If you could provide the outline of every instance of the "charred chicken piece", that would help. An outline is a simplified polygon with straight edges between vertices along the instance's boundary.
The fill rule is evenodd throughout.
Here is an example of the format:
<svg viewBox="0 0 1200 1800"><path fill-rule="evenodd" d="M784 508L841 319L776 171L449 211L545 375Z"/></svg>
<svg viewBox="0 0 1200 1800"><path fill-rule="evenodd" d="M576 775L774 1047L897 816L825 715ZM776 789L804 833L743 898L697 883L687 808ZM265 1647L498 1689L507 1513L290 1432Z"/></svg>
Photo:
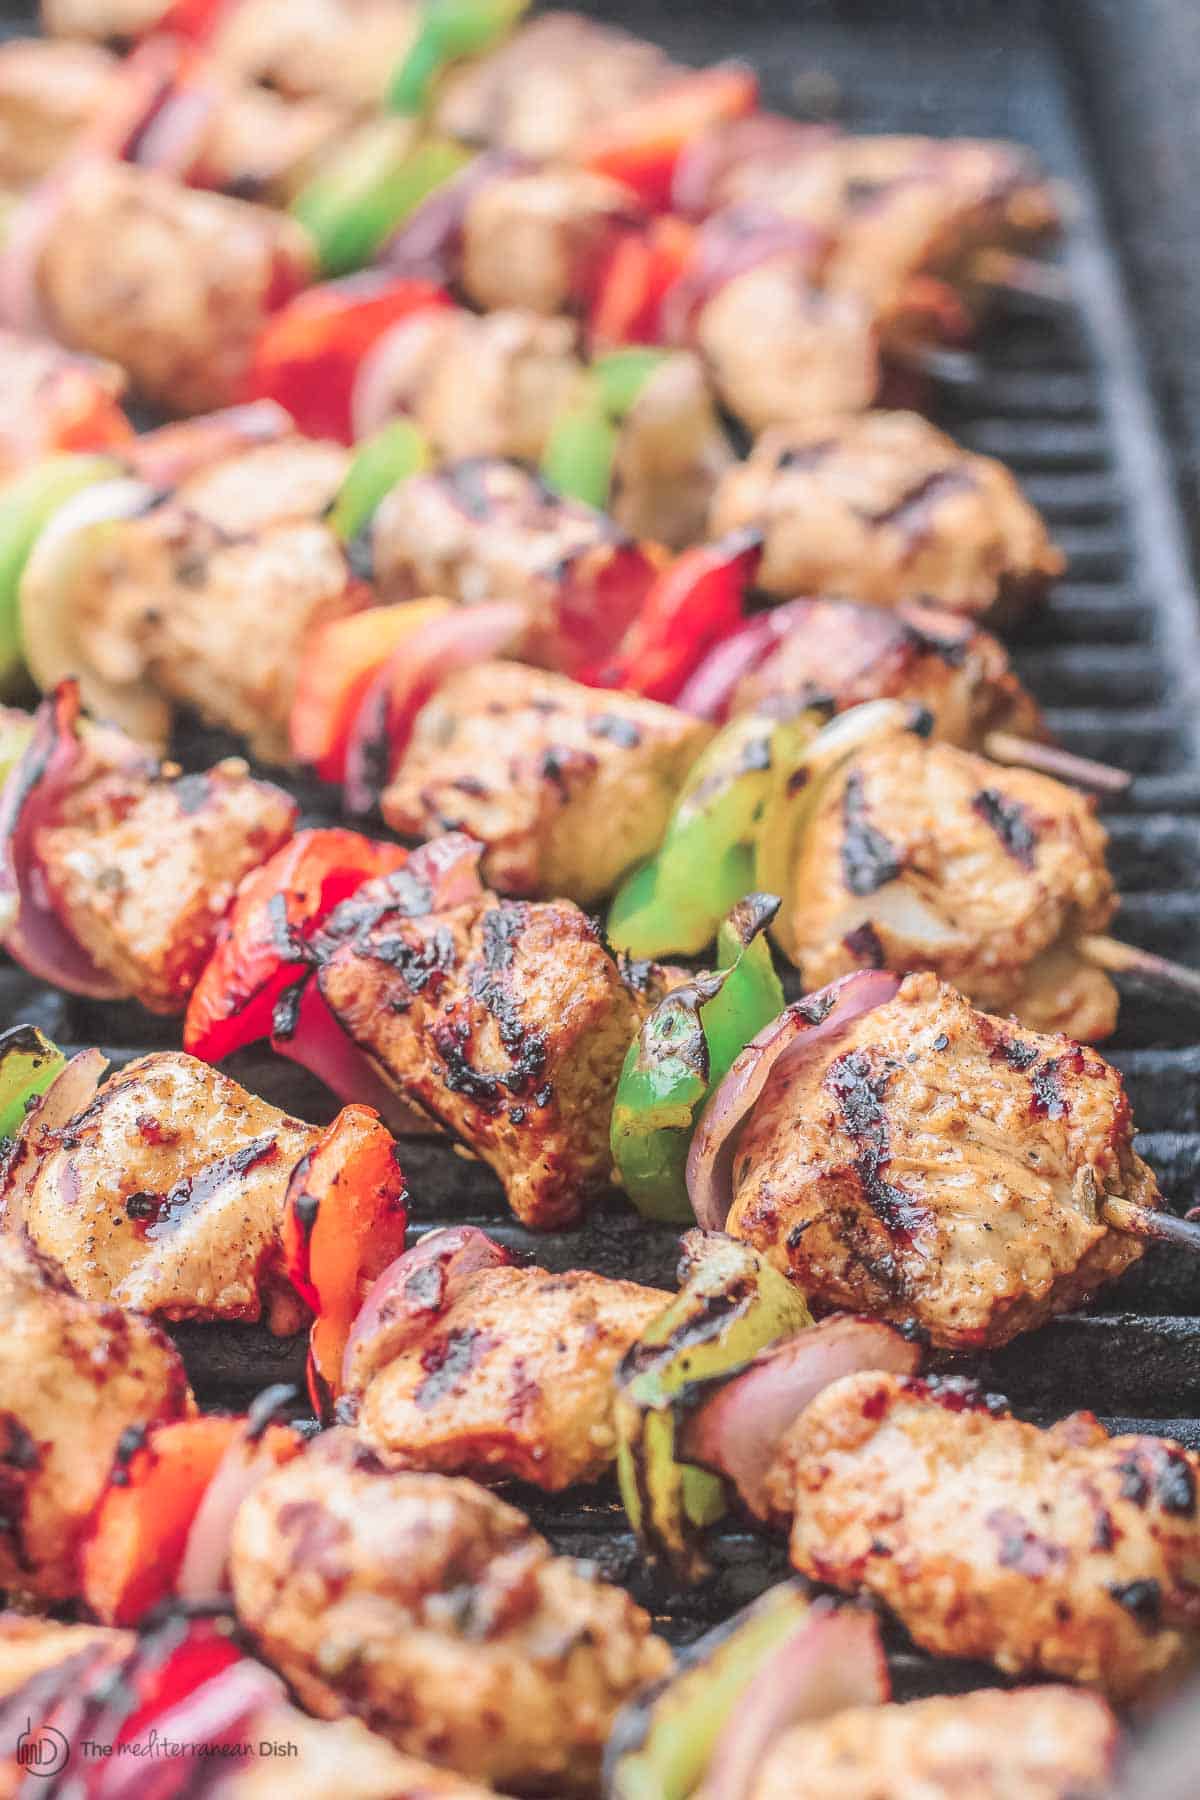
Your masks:
<svg viewBox="0 0 1200 1800"><path fill-rule="evenodd" d="M1105 859L1107 839L1091 797L1042 774L994 764L967 751L904 731L863 744L814 790L789 874L788 894L778 925L779 939L813 988L859 966L933 970L985 1009L1015 1013L1034 1030L1065 1030L1083 1041L1103 1040L1116 1027L1117 993L1108 975L1088 962L1077 945L1082 934L1103 932L1118 904Z"/></svg>
<svg viewBox="0 0 1200 1800"><path fill-rule="evenodd" d="M0 1366L0 1582L7 1591L34 1594L43 1602L60 1602L77 1592L76 1554L112 1468L125 1447L135 1448L147 1426L187 1415L193 1406L181 1359L166 1337L147 1320L75 1294L58 1264L10 1231L0 1236L0 1312L6 1353Z"/></svg>
<svg viewBox="0 0 1200 1800"><path fill-rule="evenodd" d="M730 472L717 490L709 523L713 535L752 526L766 534L759 583L774 595L833 594L887 608L924 599L969 616L1011 620L1035 601L1066 566L1039 517L1000 462L964 451L917 414L877 412L850 419L817 419L764 434L747 461Z"/></svg>
<svg viewBox="0 0 1200 1800"><path fill-rule="evenodd" d="M459 279L466 296L483 311L520 307L546 316L575 311L589 292L618 227L631 221L635 209L628 190L620 183L581 169L553 167L498 175L478 188L467 204L462 224Z"/></svg>
<svg viewBox="0 0 1200 1800"><path fill-rule="evenodd" d="M25 1235L40 1251L56 1257L81 1296L175 1320L194 1318L253 1321L265 1316L272 1330L282 1334L300 1329L305 1313L284 1270L281 1228L288 1180L321 1133L265 1103L208 1065L177 1051L150 1055L133 1062L99 1086L106 1060L95 1050L70 1064L41 1106L27 1116L3 1172L4 1230Z"/></svg>
<svg viewBox="0 0 1200 1800"><path fill-rule="evenodd" d="M584 132L665 84L675 70L660 49L623 31L568 11L554 11L525 23L498 49L449 74L436 99L434 117L439 130L467 142L505 150L536 160L561 158Z"/></svg>
<svg viewBox="0 0 1200 1800"><path fill-rule="evenodd" d="M590 906L612 891L625 871L657 849L685 774L708 738L708 728L674 709L617 692L606 692L515 663L489 662L452 675L421 710L400 763L382 799L384 818L400 834L429 839L442 831L463 830L486 846L483 876L501 892L525 896L556 895Z"/></svg>
<svg viewBox="0 0 1200 1800"><path fill-rule="evenodd" d="M430 474L414 476L393 488L375 513L371 536L373 572L382 600L402 600L440 593L467 605L492 599L520 601L528 610L528 629L521 649L526 660L550 667L576 667L604 660L637 610L653 576L654 564L608 518L584 505L558 497L534 475L515 464L492 459L471 459Z"/></svg>
<svg viewBox="0 0 1200 1800"><path fill-rule="evenodd" d="M536 1267L485 1266L469 1274L448 1292L448 1304L416 1313L399 1339L383 1325L376 1349L368 1346L354 1385L357 1434L387 1467L473 1475L486 1481L510 1476L552 1491L598 1479L610 1465L617 1445L612 1423L614 1373L622 1357L670 1298L661 1291L579 1270L556 1275ZM437 1271L427 1270L417 1281L435 1286Z"/></svg>
<svg viewBox="0 0 1200 1800"><path fill-rule="evenodd" d="M1044 1037L977 1011L928 974L906 979L895 998L862 1015L823 1048L766 1085L736 1145L728 1231L766 1253L823 1306L870 1312L899 1323L916 1322L936 1344L960 1349L999 1344L1078 1303L1140 1258L1140 1242L1104 1224L1099 1207L1110 1193L1153 1208L1160 1203L1154 1176L1133 1149L1133 1122L1120 1074L1093 1052L1061 1037Z"/></svg>
<svg viewBox="0 0 1200 1800"><path fill-rule="evenodd" d="M232 1571L237 1614L263 1653L316 1715L359 1714L405 1753L431 1758L478 1779L524 1792L591 1792L609 1727L618 1708L639 1686L666 1673L671 1654L627 1595L552 1552L519 1512L470 1483L434 1475L384 1474L348 1433L335 1430L319 1439L287 1469L264 1480L241 1507L234 1529Z"/></svg>
<svg viewBox="0 0 1200 1800"><path fill-rule="evenodd" d="M901 1705L848 1708L819 1723L794 1726L774 1742L750 1787L750 1800L795 1800L797 1771L802 1769L805 1800L948 1800L1101 1800L1110 1793L1119 1739L1117 1722L1100 1696L1050 1685L1013 1691L981 1690L961 1695L933 1697Z"/></svg>
<svg viewBox="0 0 1200 1800"><path fill-rule="evenodd" d="M903 603L890 612L845 599L796 600L768 615L779 631L764 657L738 684L731 697L731 713L760 711L795 702L815 705L830 699L838 712L881 697L914 701L930 713L935 738L965 749L982 752L993 731L1038 740L1046 737L1040 710L1012 668L1005 648L995 636L963 617L920 602Z"/></svg>
<svg viewBox="0 0 1200 1800"><path fill-rule="evenodd" d="M124 372L116 364L94 357L78 355L41 338L0 330L0 388L5 396L4 416L0 424L0 479L7 479L47 454L61 449L121 447L133 434L120 406L128 386Z"/></svg>
<svg viewBox="0 0 1200 1800"><path fill-rule="evenodd" d="M312 277L312 253L306 232L287 215L237 199L184 187L162 174L98 158L81 161L52 196L53 220L36 265L36 290L54 335L72 347L111 358L126 369L144 400L175 412L195 412L221 406L236 397L254 344L267 317ZM43 196L34 195L28 204L47 204Z"/></svg>
<svg viewBox="0 0 1200 1800"><path fill-rule="evenodd" d="M297 803L280 789L251 779L245 762L231 757L204 773L182 776L176 765L156 765L116 732L92 727L67 740L76 753L76 771L32 836L35 862L63 925L113 985L156 1013L181 1013L216 944L219 927L241 877L259 866L293 834Z"/></svg>
<svg viewBox="0 0 1200 1800"><path fill-rule="evenodd" d="M440 911L429 912L430 896L401 874L368 883L333 913L314 949L320 993L348 1036L371 1060L400 1097L446 1127L498 1174L516 1217L537 1228L561 1228L577 1220L610 1180L609 1117L622 1062L652 993L663 991L661 970L623 970L600 941L589 919L571 902L533 903L501 900L482 890Z"/></svg>
<svg viewBox="0 0 1200 1800"><path fill-rule="evenodd" d="M1077 1414L1046 1431L1009 1417L1002 1402L961 1380L859 1374L832 1384L812 1402L785 1440L770 1481L778 1510L793 1515L791 1555L799 1570L843 1590L865 1591L885 1601L920 1645L937 1654L985 1658L1007 1673L1049 1673L1100 1688L1116 1701L1130 1701L1193 1647L1200 1593L1197 1547L1197 1456L1169 1440L1140 1436L1110 1437L1090 1414Z"/></svg>

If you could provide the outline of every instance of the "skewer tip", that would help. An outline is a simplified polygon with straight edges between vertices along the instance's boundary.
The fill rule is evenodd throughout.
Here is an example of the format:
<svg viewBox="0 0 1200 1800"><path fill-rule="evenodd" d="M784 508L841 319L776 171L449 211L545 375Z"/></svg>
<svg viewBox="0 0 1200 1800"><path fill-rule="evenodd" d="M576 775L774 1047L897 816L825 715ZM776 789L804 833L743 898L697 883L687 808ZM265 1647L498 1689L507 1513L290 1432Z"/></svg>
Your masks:
<svg viewBox="0 0 1200 1800"><path fill-rule="evenodd" d="M1128 975L1153 988L1182 997L1192 1004L1200 1006L1200 971L1123 943L1105 935L1087 934L1077 940L1077 949L1085 961L1110 973Z"/></svg>
<svg viewBox="0 0 1200 1800"><path fill-rule="evenodd" d="M1143 1240L1170 1244L1200 1257L1200 1222L1189 1217L1181 1217L1165 1209L1161 1210L1142 1206L1118 1196L1107 1196L1100 1208L1102 1219L1112 1228Z"/></svg>
<svg viewBox="0 0 1200 1800"><path fill-rule="evenodd" d="M1128 791L1134 779L1129 772L1091 759L1078 756L1055 745L1001 731L987 733L983 743L984 753L994 761L1027 768L1053 776L1065 782L1107 795L1119 795Z"/></svg>

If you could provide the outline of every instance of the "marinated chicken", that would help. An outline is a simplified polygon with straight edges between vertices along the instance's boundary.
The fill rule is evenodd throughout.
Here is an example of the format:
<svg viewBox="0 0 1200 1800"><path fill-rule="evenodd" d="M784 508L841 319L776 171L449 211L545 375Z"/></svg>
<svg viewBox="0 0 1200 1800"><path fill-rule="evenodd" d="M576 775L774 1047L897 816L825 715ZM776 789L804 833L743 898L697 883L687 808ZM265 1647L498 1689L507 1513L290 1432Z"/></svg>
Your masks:
<svg viewBox="0 0 1200 1800"><path fill-rule="evenodd" d="M849 1708L820 1723L795 1725L774 1741L751 1784L747 1800L796 1800L798 1770L803 1770L803 1800L1089 1800L1109 1795L1120 1733L1112 1713L1097 1695L1050 1685L1013 1691L981 1690L960 1695L932 1697L902 1705Z"/></svg>
<svg viewBox="0 0 1200 1800"><path fill-rule="evenodd" d="M413 42L421 11L411 0L239 0L236 5L225 8L208 45L212 57L240 81L258 83L293 99L317 96L354 111L372 111L383 104L391 80Z"/></svg>
<svg viewBox="0 0 1200 1800"><path fill-rule="evenodd" d="M246 1710L250 1695L241 1684L234 1706L243 1716L244 1742L291 1747L274 1753L228 1758L220 1762L222 1772L206 1788L218 1800L292 1800L298 1769L302 1769L305 1800L426 1800L443 1794L453 1800L484 1800L485 1790L450 1773L402 1756L356 1720L315 1721L288 1704L276 1677L256 1665L252 1678L261 1693L259 1706ZM127 1710L137 1705L138 1675L150 1671L165 1653L157 1632L138 1638L126 1631L83 1625L64 1625L8 1614L0 1616L0 1732L13 1720L28 1731L67 1723L65 1702L83 1695L90 1704L72 1718L68 1741L76 1758L89 1755L81 1747L95 1729L117 1734L127 1722L120 1709L120 1695L127 1695ZM27 1774L14 1757L0 1761L0 1794L7 1800L19 1793ZM183 1627L170 1620L161 1632L182 1637ZM238 1675L248 1666L242 1658L231 1666ZM118 1673L136 1678L121 1685L112 1678Z"/></svg>
<svg viewBox="0 0 1200 1800"><path fill-rule="evenodd" d="M661 991L661 971L619 967L586 916L567 900L542 904L502 900L484 891L442 912L429 912L429 900L403 872L365 885L334 913L313 948L320 992L343 1028L398 1094L450 1131L498 1174L516 1217L537 1228L554 1229L576 1222L610 1180L609 1115L622 1062L651 996Z"/></svg>
<svg viewBox="0 0 1200 1800"><path fill-rule="evenodd" d="M436 96L434 118L439 129L462 141L510 151L536 161L563 157L582 133L660 88L675 70L660 49L623 31L573 12L555 11L528 21L497 49L451 72Z"/></svg>
<svg viewBox="0 0 1200 1800"><path fill-rule="evenodd" d="M216 944L219 927L242 876L259 866L292 836L298 810L294 800L278 788L251 779L245 762L231 757L205 773L182 776L175 764L157 768L150 762L132 763L123 746L111 759L105 753L113 734L93 731L84 737L78 779L34 837L34 852L59 917L96 964L148 1009L167 1014L182 1012Z"/></svg>
<svg viewBox="0 0 1200 1800"><path fill-rule="evenodd" d="M387 1341L355 1400L357 1434L388 1468L431 1470L492 1480L507 1476L553 1491L599 1478L611 1464L617 1444L612 1419L614 1373L622 1357L671 1297L662 1291L580 1270L554 1275L538 1267L484 1267L468 1277L444 1310L431 1310L426 1325L403 1342Z"/></svg>
<svg viewBox="0 0 1200 1800"><path fill-rule="evenodd" d="M181 1359L167 1338L146 1319L74 1293L59 1265L11 1229L0 1235L0 1314L5 1352L0 1362L0 1428L4 1441L0 1465L0 1583L7 1591L31 1593L48 1604L75 1594L78 1547L124 1444L137 1445L146 1426L185 1416L193 1407Z"/></svg>
<svg viewBox="0 0 1200 1800"><path fill-rule="evenodd" d="M459 279L466 296L481 309L520 308L547 315L575 311L590 291L604 259L611 248L616 227L630 220L633 202L624 185L583 170L564 167L500 174L477 189L466 206L461 229Z"/></svg>
<svg viewBox="0 0 1200 1800"><path fill-rule="evenodd" d="M0 46L0 183L7 189L21 189L40 179L59 161L68 145L103 105L119 68L116 57L97 45L16 37Z"/></svg>
<svg viewBox="0 0 1200 1800"><path fill-rule="evenodd" d="M46 31L53 35L127 44L158 25L167 9L166 0L40 0L41 21Z"/></svg>
<svg viewBox="0 0 1200 1800"><path fill-rule="evenodd" d="M53 225L47 234L35 269L38 296L54 335L72 347L111 358L126 369L144 400L179 413L219 407L237 396L255 342L266 319L312 277L312 253L307 235L288 215L236 199L184 187L159 173L101 159L82 160L53 196Z"/></svg>
<svg viewBox="0 0 1200 1800"><path fill-rule="evenodd" d="M6 399L0 426L0 479L7 478L54 451L119 446L132 437L132 429L120 407L128 384L123 371L114 363L64 350L46 340L0 330L0 388Z"/></svg>
<svg viewBox="0 0 1200 1800"><path fill-rule="evenodd" d="M287 1468L267 1477L241 1506L234 1529L232 1571L237 1614L265 1658L282 1673L307 1708L322 1717L354 1712L406 1753L428 1758L500 1787L555 1794L591 1791L614 1713L642 1684L666 1674L671 1652L650 1631L648 1618L620 1588L607 1586L582 1566L554 1556L520 1513L469 1482L431 1475L385 1474L349 1433L327 1432Z"/></svg>
<svg viewBox="0 0 1200 1800"><path fill-rule="evenodd" d="M710 521L713 536L746 526L766 534L759 584L775 595L831 594L885 607L922 599L977 617L1012 618L1034 602L1066 566L1042 522L1001 463L965 451L917 414L875 412L851 419L813 419L801 426L767 432L747 459L724 478L714 500Z"/></svg>
<svg viewBox="0 0 1200 1800"><path fill-rule="evenodd" d="M1064 1030L1084 1041L1102 1040L1116 1028L1117 992L1108 976L1088 962L1078 947L1081 934L1102 932L1116 911L1116 895L1105 861L1107 838L1090 795L1033 771L999 766L950 744L926 741L910 730L880 735L851 754L811 792L791 867L777 937L812 989L858 967L933 970L986 1010L1014 1013L1034 1030Z"/></svg>
<svg viewBox="0 0 1200 1800"><path fill-rule="evenodd" d="M486 846L482 868L489 885L509 894L562 896L587 907L612 892L625 872L657 849L685 774L710 736L707 726L675 710L635 696L596 689L515 663L489 662L452 674L420 711L402 758L381 800L385 820L399 834L425 838L461 829Z"/></svg>
<svg viewBox="0 0 1200 1800"><path fill-rule="evenodd" d="M769 615L779 628L764 656L733 690L730 712L759 712L781 703L833 701L837 712L879 698L909 699L929 711L936 739L981 752L990 733L1000 731L1022 738L1042 739L1046 734L1038 706L1012 668L1001 641L966 618L916 601L886 611L846 600L797 600Z"/></svg>
<svg viewBox="0 0 1200 1800"><path fill-rule="evenodd" d="M1100 1209L1107 1194L1152 1207L1161 1203L1153 1174L1133 1148L1133 1120L1120 1075L1094 1052L973 1010L962 998L927 974L906 979L895 998L862 1015L822 1048L768 1082L737 1142L733 1168L734 1201L725 1229L771 1257L814 1302L918 1325L938 1345L961 1349L1000 1344L1081 1301L1140 1259L1140 1242L1106 1225Z"/></svg>
<svg viewBox="0 0 1200 1800"><path fill-rule="evenodd" d="M1076 1414L1047 1430L1008 1417L1002 1401L961 1380L861 1374L838 1380L816 1397L788 1434L768 1481L780 1515L792 1516L790 1554L800 1572L845 1591L864 1591L887 1603L921 1646L935 1653L989 1660L1008 1674L1049 1674L1098 1687L1119 1703L1132 1700L1194 1647L1200 1595L1196 1516L1198 1457L1166 1438L1108 1435L1089 1413Z"/></svg>
<svg viewBox="0 0 1200 1800"><path fill-rule="evenodd" d="M561 667L566 645L578 664L602 660L635 614L653 574L653 566L605 516L584 505L557 497L534 475L515 464L475 458L398 484L382 501L373 519L371 544L373 572L382 600L400 600L442 594L468 605L492 599L521 601L528 609L529 626L521 651L528 661Z"/></svg>
<svg viewBox="0 0 1200 1800"><path fill-rule="evenodd" d="M180 1052L155 1053L126 1065L96 1090L105 1060L93 1051L97 1066L81 1110L64 1120L43 1124L36 1110L28 1116L3 1174L4 1229L26 1235L40 1251L56 1257L80 1295L174 1320L193 1318L252 1321L263 1317L280 1334L300 1329L305 1313L284 1270L281 1229L287 1185L295 1167L321 1133L269 1105L211 1067Z"/></svg>

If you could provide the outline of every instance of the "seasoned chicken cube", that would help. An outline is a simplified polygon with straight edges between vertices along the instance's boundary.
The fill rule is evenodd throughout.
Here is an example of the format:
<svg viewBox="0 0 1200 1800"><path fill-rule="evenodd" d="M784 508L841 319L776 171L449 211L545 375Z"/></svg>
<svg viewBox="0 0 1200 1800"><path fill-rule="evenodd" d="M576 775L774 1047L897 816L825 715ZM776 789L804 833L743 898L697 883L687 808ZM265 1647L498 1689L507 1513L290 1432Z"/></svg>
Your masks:
<svg viewBox="0 0 1200 1800"><path fill-rule="evenodd" d="M481 309L520 308L547 315L574 311L589 293L618 226L630 220L634 202L624 185L581 169L561 167L496 176L471 195L462 223L460 281L466 296Z"/></svg>
<svg viewBox="0 0 1200 1800"><path fill-rule="evenodd" d="M934 737L963 748L981 752L990 733L1000 731L1024 738L1044 739L1045 731L1038 706L1012 668L1001 641L967 619L927 604L906 603L889 612L842 599L797 600L771 614L780 631L764 658L737 684L730 709L733 713L761 711L778 703L832 701L837 711L880 698L898 698L921 704L932 716Z"/></svg>
<svg viewBox="0 0 1200 1800"><path fill-rule="evenodd" d="M81 779L53 822L37 831L34 848L53 900L67 928L100 968L111 974L150 1011L181 1013L214 948L220 924L241 878L267 860L292 835L298 811L295 801L278 788L251 779L245 762L232 757L205 773L180 776L177 768L136 770L103 767L103 737L97 737L99 766Z"/></svg>
<svg viewBox="0 0 1200 1800"><path fill-rule="evenodd" d="M599 1478L611 1464L617 1446L612 1421L615 1370L622 1357L671 1297L662 1291L580 1270L556 1275L536 1267L498 1267L471 1274L445 1311L432 1315L428 1326L371 1374L357 1403L357 1433L387 1467L429 1470L494 1479L508 1475L552 1491Z"/></svg>
<svg viewBox="0 0 1200 1800"><path fill-rule="evenodd" d="M1198 1457L1170 1440L1141 1436L1110 1437L1090 1414L1077 1414L1047 1430L1008 1417L1002 1402L962 1380L860 1374L837 1381L817 1395L788 1434L768 1481L778 1510L794 1514L789 1549L801 1572L845 1591L865 1591L887 1603L921 1646L937 1654L987 1659L1008 1674L1044 1673L1100 1688L1116 1701L1129 1701L1192 1649L1200 1595L1196 1516Z"/></svg>
<svg viewBox="0 0 1200 1800"><path fill-rule="evenodd" d="M797 1800L797 1770L803 1770L803 1800L1090 1800L1110 1795L1119 1739L1118 1725L1107 1705L1095 1694L1049 1685L1012 1691L980 1690L961 1695L932 1697L907 1704L848 1708L821 1722L791 1727L772 1743L752 1782L748 1800Z"/></svg>
<svg viewBox="0 0 1200 1800"><path fill-rule="evenodd" d="M1085 1042L1105 1038L1116 1027L1117 993L1108 976L1085 961L1076 946L1080 934L1102 932L1116 910L1116 895L1105 862L1106 834L1095 816L1094 798L1042 774L994 764L969 752L901 730L863 745L814 791L789 874L778 937L813 989L859 966L933 970L987 1010L1015 1013L1036 1030L1065 1030Z"/></svg>
<svg viewBox="0 0 1200 1800"><path fill-rule="evenodd" d="M254 1321L265 1315L273 1331L299 1330L305 1313L284 1270L281 1233L284 1202L291 1173L321 1133L255 1097L219 1071L178 1051L142 1057L110 1077L81 1112L54 1128L40 1126L36 1111L26 1122L7 1172L5 1228L25 1232L38 1249L56 1257L81 1295L175 1320L193 1318Z"/></svg>
<svg viewBox="0 0 1200 1800"><path fill-rule="evenodd" d="M516 1217L537 1228L554 1229L576 1222L610 1180L609 1115L625 1053L640 1024L646 1002L601 942L591 921L569 901L540 904L498 900L489 893L441 913L422 912L402 874L368 884L333 914L326 932L314 947L320 991L336 1018L401 1097L450 1130L498 1174Z"/></svg>
<svg viewBox="0 0 1200 1800"><path fill-rule="evenodd" d="M522 1791L591 1792L615 1711L644 1683L666 1674L671 1654L627 1595L552 1552L521 1514L470 1482L430 1475L384 1474L349 1434L335 1430L318 1439L286 1469L267 1477L242 1504L233 1530L232 1575L237 1614L267 1660L280 1670L308 1709L325 1718L347 1711L364 1717L403 1751L447 1764L472 1777Z"/></svg>
<svg viewBox="0 0 1200 1800"><path fill-rule="evenodd" d="M587 907L611 893L627 870L657 850L686 772L708 739L709 728L686 715L638 697L586 687L560 676L508 662L488 662L452 675L419 712L406 750L381 800L384 817L397 833L423 838L462 829L487 847L483 867L487 882L506 894L563 896Z"/></svg>
<svg viewBox="0 0 1200 1800"><path fill-rule="evenodd" d="M211 64L204 71L204 85L220 94L187 175L192 184L222 190L242 199L285 205L298 191L346 129L345 113L337 106L318 100L290 100L264 88L219 83L218 66Z"/></svg>
<svg viewBox="0 0 1200 1800"><path fill-rule="evenodd" d="M1104 1223L1099 1207L1110 1193L1150 1207L1160 1203L1153 1174L1133 1149L1133 1121L1120 1074L1095 1053L1061 1037L1042 1037L977 1011L927 973L906 979L895 998L861 1016L827 1046L766 1085L738 1141L733 1171L735 1195L726 1230L762 1251L823 1306L870 1312L900 1323L916 1323L937 1344L960 1349L999 1344L1080 1302L1139 1260L1141 1244Z"/></svg>
<svg viewBox="0 0 1200 1800"><path fill-rule="evenodd" d="M336 498L350 467L352 453L336 442L293 435L235 451L207 462L177 485L164 502L181 514L196 516L227 539L251 538L270 525L293 520L317 521Z"/></svg>
<svg viewBox="0 0 1200 1800"><path fill-rule="evenodd" d="M132 430L120 408L128 384L123 371L113 363L65 350L45 339L30 337L0 329L0 388L6 399L0 426L0 480L16 474L51 452L83 446L105 449L132 438Z"/></svg>
<svg viewBox="0 0 1200 1800"><path fill-rule="evenodd" d="M123 1443L136 1444L146 1426L185 1416L193 1407L182 1362L167 1338L146 1319L75 1294L58 1264L22 1238L10 1227L0 1236L0 1322L5 1350L0 1367L0 1582L6 1590L34 1594L45 1603L65 1600L76 1593L78 1549Z"/></svg>
<svg viewBox="0 0 1200 1800"><path fill-rule="evenodd" d="M104 42L129 43L158 24L167 9L167 0L41 0L40 9L43 28L52 35L84 38Z"/></svg>
<svg viewBox="0 0 1200 1800"><path fill-rule="evenodd" d="M616 523L633 536L680 550L705 537L707 516L717 484L733 462L733 452L719 421L702 362L686 351L666 357L645 380L619 428L614 457L609 506Z"/></svg>
<svg viewBox="0 0 1200 1800"><path fill-rule="evenodd" d="M208 46L215 59L240 81L260 83L294 99L318 96L355 111L373 111L383 104L391 80L413 43L422 9L410 0L243 0L223 9Z"/></svg>
<svg viewBox="0 0 1200 1800"><path fill-rule="evenodd" d="M659 48L599 21L566 11L554 11L525 23L499 48L450 72L435 97L434 116L439 129L460 140L507 150L536 161L561 158L584 131L602 122L661 87L675 71Z"/></svg>
<svg viewBox="0 0 1200 1800"><path fill-rule="evenodd" d="M0 45L0 182L6 189L23 188L41 179L62 157L66 148L104 103L119 68L118 59L100 46L68 41L57 42L32 38L14 38Z"/></svg>
<svg viewBox="0 0 1200 1800"><path fill-rule="evenodd" d="M775 595L833 594L885 607L920 599L975 616L1012 617L1029 605L1066 566L1041 520L1000 462L967 452L917 414L876 412L849 419L825 418L765 433L746 462L727 474L716 494L709 523L714 536L742 527L760 528L766 536L758 583Z"/></svg>
<svg viewBox="0 0 1200 1800"><path fill-rule="evenodd" d="M285 213L183 186L161 173L97 157L80 162L55 198L54 220L36 264L38 293L54 335L75 348L106 356L125 367L144 400L176 412L201 411L226 404L238 394L258 335L270 314L312 277L313 254L306 232Z"/></svg>
<svg viewBox="0 0 1200 1800"><path fill-rule="evenodd" d="M508 308L481 316L462 309L431 308L417 314L387 335L386 377L373 408L371 424L393 413L408 413L418 422L443 460L454 461L476 457L498 457L534 463L541 458L552 424L579 381L578 329L572 320Z"/></svg>

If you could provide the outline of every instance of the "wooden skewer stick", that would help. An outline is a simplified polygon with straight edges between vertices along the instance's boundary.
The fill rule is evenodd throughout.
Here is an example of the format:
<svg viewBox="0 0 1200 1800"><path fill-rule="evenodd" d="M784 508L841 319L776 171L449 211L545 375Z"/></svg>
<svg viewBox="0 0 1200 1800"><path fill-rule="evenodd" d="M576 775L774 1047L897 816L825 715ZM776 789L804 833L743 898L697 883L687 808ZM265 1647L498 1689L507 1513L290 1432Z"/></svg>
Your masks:
<svg viewBox="0 0 1200 1800"><path fill-rule="evenodd" d="M1122 943L1105 935L1086 934L1077 940L1077 949L1085 961L1113 973L1130 975L1147 984L1184 997L1191 1002L1200 1005L1200 972L1173 961Z"/></svg>
<svg viewBox="0 0 1200 1800"><path fill-rule="evenodd" d="M983 744L984 753L994 761L1026 767L1055 777L1066 782L1105 794L1118 795L1128 791L1133 779L1128 772L1100 762L1078 756L1059 747L999 730L986 735Z"/></svg>
<svg viewBox="0 0 1200 1800"><path fill-rule="evenodd" d="M1160 1210L1142 1206L1118 1196L1107 1196L1101 1204L1100 1213L1106 1224L1115 1229L1136 1237L1178 1246L1200 1255L1200 1222L1180 1217L1166 1209Z"/></svg>
<svg viewBox="0 0 1200 1800"><path fill-rule="evenodd" d="M1027 310L1056 318L1071 312L1073 302L1069 284L1062 269L1053 264L996 249L981 251L971 263L971 278L998 299L1023 306Z"/></svg>

